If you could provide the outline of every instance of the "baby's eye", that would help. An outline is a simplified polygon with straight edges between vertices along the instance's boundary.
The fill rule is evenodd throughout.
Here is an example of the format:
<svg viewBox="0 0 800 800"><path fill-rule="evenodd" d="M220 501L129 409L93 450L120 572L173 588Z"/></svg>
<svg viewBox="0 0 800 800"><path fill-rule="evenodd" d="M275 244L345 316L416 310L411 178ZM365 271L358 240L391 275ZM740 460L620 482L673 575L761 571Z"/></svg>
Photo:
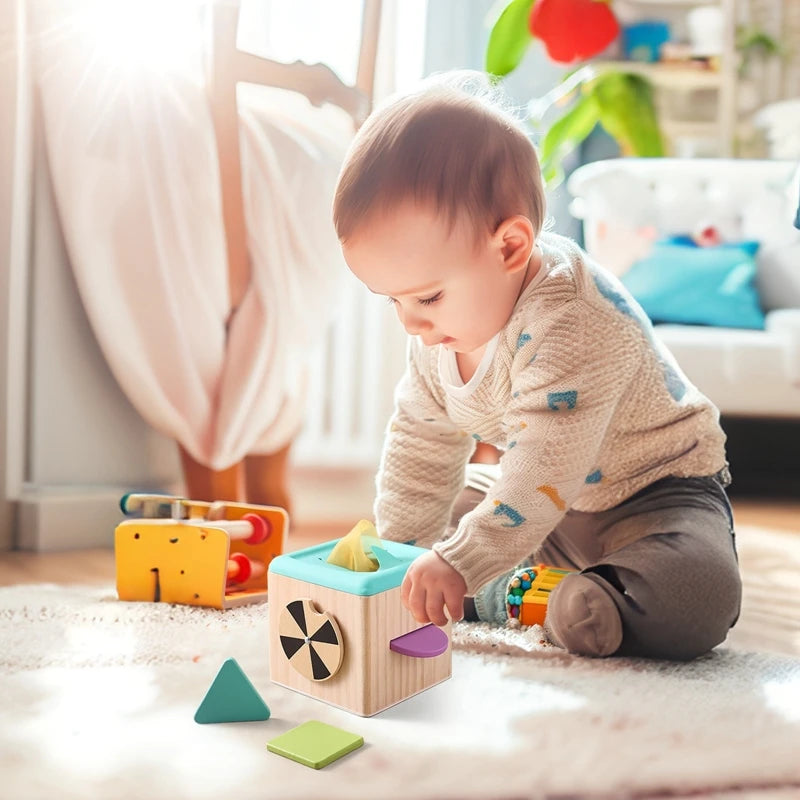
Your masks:
<svg viewBox="0 0 800 800"><path fill-rule="evenodd" d="M423 305L429 305L434 303L441 299L442 294L441 290L434 295L428 298L422 298L417 301Z"/></svg>
<svg viewBox="0 0 800 800"><path fill-rule="evenodd" d="M388 304L393 305L397 302L394 298L386 296L388 297L385 298Z"/></svg>

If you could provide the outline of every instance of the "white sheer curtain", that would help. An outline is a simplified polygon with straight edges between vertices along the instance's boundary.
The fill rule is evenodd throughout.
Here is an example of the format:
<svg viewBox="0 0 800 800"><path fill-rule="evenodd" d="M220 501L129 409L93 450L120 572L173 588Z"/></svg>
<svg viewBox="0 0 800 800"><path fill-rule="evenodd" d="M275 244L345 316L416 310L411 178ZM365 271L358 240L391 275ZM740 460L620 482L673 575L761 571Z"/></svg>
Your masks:
<svg viewBox="0 0 800 800"><path fill-rule="evenodd" d="M38 33L37 72L43 121L56 200L74 273L88 317L113 374L137 410L153 427L181 443L195 459L215 469L226 468L248 454L278 449L295 435L304 417L304 374L310 353L326 332L346 270L330 220L330 200L341 159L353 132L349 119L335 107L312 108L304 98L256 88L241 92L239 109L245 207L252 272L251 285L230 324L225 250L214 134L203 81L203 27L198 2L141 0L38 0L33 4ZM361 2L280 2L245 0L239 46L273 58L325 61L344 73L355 58ZM383 93L421 73L423 3L385 2L378 88Z"/></svg>

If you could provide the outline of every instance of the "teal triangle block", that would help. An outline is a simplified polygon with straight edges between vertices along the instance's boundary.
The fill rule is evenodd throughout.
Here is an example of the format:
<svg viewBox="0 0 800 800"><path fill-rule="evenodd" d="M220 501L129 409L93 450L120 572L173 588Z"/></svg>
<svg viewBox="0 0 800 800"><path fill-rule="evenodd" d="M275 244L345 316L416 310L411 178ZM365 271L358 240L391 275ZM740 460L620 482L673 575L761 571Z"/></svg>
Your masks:
<svg viewBox="0 0 800 800"><path fill-rule="evenodd" d="M198 724L268 720L270 716L270 710L235 659L229 658L223 664L195 714L194 719Z"/></svg>

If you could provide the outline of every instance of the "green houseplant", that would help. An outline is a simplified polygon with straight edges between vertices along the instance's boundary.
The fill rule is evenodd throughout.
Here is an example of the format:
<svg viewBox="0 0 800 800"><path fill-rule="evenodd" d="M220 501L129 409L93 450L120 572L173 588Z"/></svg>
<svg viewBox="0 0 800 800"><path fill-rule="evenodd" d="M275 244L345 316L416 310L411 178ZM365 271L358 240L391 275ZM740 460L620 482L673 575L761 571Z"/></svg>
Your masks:
<svg viewBox="0 0 800 800"><path fill-rule="evenodd" d="M577 67L566 75L562 83L542 98L529 104L530 124L542 128L545 115L556 118L547 125L540 147L543 176L550 186L564 179L561 164L564 157L583 142L598 124L615 139L623 155L663 157L664 149L650 82L640 74L613 69L596 69L588 60L609 45L620 31L607 0L509 0L491 30L485 58L486 71L498 80L518 67L529 46L538 38L543 42L551 60Z"/></svg>
<svg viewBox="0 0 800 800"><path fill-rule="evenodd" d="M771 58L785 58L787 54L787 48L779 41L757 26L748 26L742 25L737 27L736 34L736 46L741 56L739 68L739 75L745 78L748 74L752 63L759 59L765 60Z"/></svg>

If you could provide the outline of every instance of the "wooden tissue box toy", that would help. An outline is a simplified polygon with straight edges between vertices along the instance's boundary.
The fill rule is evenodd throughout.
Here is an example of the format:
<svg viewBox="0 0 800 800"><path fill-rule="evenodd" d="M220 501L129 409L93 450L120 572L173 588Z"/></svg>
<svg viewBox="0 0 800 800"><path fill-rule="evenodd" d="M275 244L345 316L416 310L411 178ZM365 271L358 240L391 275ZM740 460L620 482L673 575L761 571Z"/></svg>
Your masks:
<svg viewBox="0 0 800 800"><path fill-rule="evenodd" d="M364 520L346 537L275 558L269 566L270 677L273 682L362 716L371 716L451 677L450 622L445 629L430 625L420 626L402 603L400 587L409 565L427 550L360 534L375 529ZM371 571L360 571L327 561L336 549L356 543L355 556ZM364 544L359 556L358 539Z"/></svg>
<svg viewBox="0 0 800 800"><path fill-rule="evenodd" d="M222 502L209 503L162 495L128 494L121 499L123 513L137 516L120 522L115 531L116 590L120 600L165 602L211 607L223 609L266 600L268 566L273 559L283 553L288 517L282 508Z"/></svg>

